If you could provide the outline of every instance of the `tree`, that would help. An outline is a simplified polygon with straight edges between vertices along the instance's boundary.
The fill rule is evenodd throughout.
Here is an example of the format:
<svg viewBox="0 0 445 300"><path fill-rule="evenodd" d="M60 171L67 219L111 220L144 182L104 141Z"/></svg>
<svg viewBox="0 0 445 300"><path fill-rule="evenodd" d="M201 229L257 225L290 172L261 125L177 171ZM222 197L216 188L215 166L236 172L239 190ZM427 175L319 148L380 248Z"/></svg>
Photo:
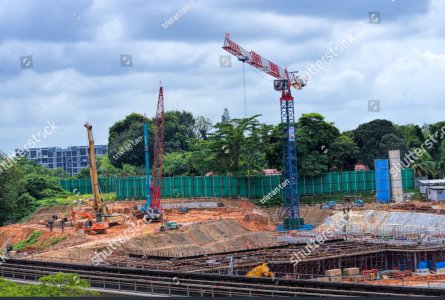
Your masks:
<svg viewBox="0 0 445 300"><path fill-rule="evenodd" d="M78 173L73 177L76 178L86 178L90 177L90 172L89 167L84 168L80 169L79 173Z"/></svg>
<svg viewBox="0 0 445 300"><path fill-rule="evenodd" d="M13 165L10 168L2 172L0 176L0 207L3 209L0 209L0 225L7 221L16 220L23 216L17 209L17 200L20 195L19 188L17 185L17 183L24 174L18 165ZM0 156L0 162L7 159L6 156Z"/></svg>
<svg viewBox="0 0 445 300"><path fill-rule="evenodd" d="M135 166L139 166L145 164L144 147L143 139L141 143L141 137L143 137L143 124L146 120L144 116L136 113L132 113L124 118L123 120L117 122L110 127L108 141L108 157L111 164L115 167L121 168L123 164L129 164ZM153 146L153 121L149 119L148 121L150 130L149 137L149 144Z"/></svg>
<svg viewBox="0 0 445 300"><path fill-rule="evenodd" d="M22 177L18 183L20 187L20 191L22 194L26 193L36 199L42 199L50 197L61 196L66 195L66 193L58 184L58 183L54 177L44 176L37 174L30 173L32 174L26 174Z"/></svg>
<svg viewBox="0 0 445 300"><path fill-rule="evenodd" d="M431 156L434 160L439 161L440 159L440 149L442 141L445 139L445 121L441 121L430 125L429 127L429 131L426 136L426 138L430 143L431 147L427 146L428 151Z"/></svg>
<svg viewBox="0 0 445 300"><path fill-rule="evenodd" d="M88 281L79 277L77 274L63 273L59 272L59 273L49 275L39 278L39 284L35 285L28 284L28 285L17 284L11 281L0 278L0 297L69 297L92 296L98 296L98 293L93 291L88 291L89 285Z"/></svg>
<svg viewBox="0 0 445 300"><path fill-rule="evenodd" d="M202 116L199 116L196 118L194 130L195 136L199 139L205 140L207 139L207 135L211 128L212 128L212 124L211 120Z"/></svg>
<svg viewBox="0 0 445 300"><path fill-rule="evenodd" d="M359 156L359 150L355 142L349 137L344 135L339 135L332 143L327 150L327 152L329 159L330 170L353 170Z"/></svg>
<svg viewBox="0 0 445 300"><path fill-rule="evenodd" d="M230 121L230 117L229 112L227 108L225 108L223 114L221 118L221 122L224 122L222 123Z"/></svg>
<svg viewBox="0 0 445 300"><path fill-rule="evenodd" d="M386 149L390 138L396 136L400 137L393 123L387 120L377 119L370 122L362 124L356 129L354 131L353 135L353 139L356 143L360 150L360 161L366 165L372 167L374 164L374 160L380 158L388 158L388 153L383 151L387 150ZM393 136L388 136L385 140L383 145L381 145L382 139L386 134L390 134Z"/></svg>
<svg viewBox="0 0 445 300"><path fill-rule="evenodd" d="M282 124L276 125L277 126L262 124L261 125L260 129L261 133L261 139L265 148L265 162L267 167L269 168L281 170L282 168Z"/></svg>
<svg viewBox="0 0 445 300"><path fill-rule="evenodd" d="M47 169L30 161L26 158L18 158L12 163L8 169L4 170L0 175L0 208L0 225L7 221L16 221L32 213L39 205L39 200L66 196L68 193L59 186L56 178L52 176L50 170ZM7 157L0 155L0 162Z"/></svg>
<svg viewBox="0 0 445 300"><path fill-rule="evenodd" d="M209 135L209 142L210 150L213 154L214 162L213 167L215 172L222 174L232 173L239 174L245 174L251 171L256 172L261 168L261 163L259 159L264 153L259 133L259 129L260 125L257 119L258 115L247 118L237 119L232 119L226 122L217 123L215 126L216 131Z"/></svg>
<svg viewBox="0 0 445 300"><path fill-rule="evenodd" d="M189 169L188 171L189 175L196 175L200 176L204 175L209 172L217 169L218 162L216 160L216 155L218 154L213 151L213 141L206 139L208 140L189 139L189 146L191 150L188 154L189 154L185 159L187 160Z"/></svg>
<svg viewBox="0 0 445 300"><path fill-rule="evenodd" d="M136 167L133 166L128 164L124 164L122 167L122 169L118 171L119 176L124 176L122 177L129 176L133 176L137 175Z"/></svg>
<svg viewBox="0 0 445 300"><path fill-rule="evenodd" d="M137 167L145 166L145 160L143 136L143 124L145 121L145 117L136 113L132 113L110 127L109 133L108 156L111 164L117 168L121 168L125 163ZM196 133L195 119L191 113L183 111L169 111L164 114L165 123L164 128L164 153L168 153L178 151L189 151L188 140L196 137ZM153 161L154 127L154 120L147 118L149 130L149 153L151 164ZM201 134L207 134L207 129L211 126L208 119L202 118L199 127Z"/></svg>
<svg viewBox="0 0 445 300"><path fill-rule="evenodd" d="M438 164L438 171L441 178L445 177L445 140L442 140L441 145L439 149L440 156Z"/></svg>
<svg viewBox="0 0 445 300"><path fill-rule="evenodd" d="M382 138L380 142L379 150L379 154L383 157L388 157L389 155L389 151L392 150L400 150L400 154L403 158L408 151L408 147L404 139L401 137L395 134L387 134L382 137Z"/></svg>
<svg viewBox="0 0 445 300"><path fill-rule="evenodd" d="M36 295L32 296L49 297L67 297L90 296L94 296L99 295L95 292L85 290L90 287L87 280L80 278L77 274L67 273L62 273L60 272L58 273L41 277L38 281L41 283L38 287Z"/></svg>
<svg viewBox="0 0 445 300"><path fill-rule="evenodd" d="M426 176L431 177L436 177L437 174L436 169L436 164L432 159L430 155L425 151L424 151L420 157L416 160L411 163L410 167L414 169L414 173L416 177Z"/></svg>
<svg viewBox="0 0 445 300"><path fill-rule="evenodd" d="M407 145L410 149L413 148L420 148L422 143L425 141L425 138L421 128L417 125L413 124L410 124L406 125L396 125L396 128L399 134L399 135L403 137Z"/></svg>
<svg viewBox="0 0 445 300"><path fill-rule="evenodd" d="M317 113L311 113L307 114L303 114L300 118L297 125L297 148L300 174L308 176L315 176L328 171L328 153L330 146L340 134L338 129L330 122L326 122L323 116Z"/></svg>
<svg viewBox="0 0 445 300"><path fill-rule="evenodd" d="M192 114L188 112L182 111L183 112L175 111L170 111L165 113L164 146L164 153L168 153L178 151L189 151L189 146L187 142L190 138L195 138L195 120Z"/></svg>
<svg viewBox="0 0 445 300"><path fill-rule="evenodd" d="M110 159L106 156L98 156L96 162L97 160L97 171L98 175L108 177L113 176L117 176L122 169L117 168L111 164ZM129 165L124 163L122 167L126 165L128 166Z"/></svg>
<svg viewBox="0 0 445 300"><path fill-rule="evenodd" d="M175 152L171 153L167 153L164 157L163 166L163 172L165 175L172 176L186 175L187 174L189 170L188 165L188 157L189 153L183 152Z"/></svg>

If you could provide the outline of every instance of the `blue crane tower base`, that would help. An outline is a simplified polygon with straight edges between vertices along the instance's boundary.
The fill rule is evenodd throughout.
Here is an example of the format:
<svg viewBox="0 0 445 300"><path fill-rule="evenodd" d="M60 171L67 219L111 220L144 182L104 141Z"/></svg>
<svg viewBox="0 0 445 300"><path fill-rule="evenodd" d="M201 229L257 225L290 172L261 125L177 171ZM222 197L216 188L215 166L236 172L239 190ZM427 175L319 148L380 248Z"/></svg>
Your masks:
<svg viewBox="0 0 445 300"><path fill-rule="evenodd" d="M300 216L300 203L298 187L298 164L297 155L296 132L296 126L294 112L294 100L290 91L290 85L286 82L280 99L281 117L283 161L283 182L288 184L284 185L283 194L283 201L285 212L285 217L283 225L283 230L293 230L298 229L304 226L304 220Z"/></svg>

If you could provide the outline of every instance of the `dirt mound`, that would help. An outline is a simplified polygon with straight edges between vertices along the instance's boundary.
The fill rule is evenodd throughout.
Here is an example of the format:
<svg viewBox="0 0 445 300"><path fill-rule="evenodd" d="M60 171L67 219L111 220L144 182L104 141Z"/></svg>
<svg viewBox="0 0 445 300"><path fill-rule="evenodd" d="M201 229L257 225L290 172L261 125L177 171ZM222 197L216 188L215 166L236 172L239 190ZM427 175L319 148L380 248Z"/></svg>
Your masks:
<svg viewBox="0 0 445 300"><path fill-rule="evenodd" d="M276 216L277 208L270 212L258 208L248 200L232 199L210 199L206 202L224 203L222 207L210 208L192 208L187 212L183 213L176 208L165 210L164 221L175 221L183 225L181 231L162 233L158 233L161 223L141 224L137 226L137 231L130 241L123 246L127 248L123 253L127 257L130 250L162 251L164 253L186 253L219 252L227 250L243 249L259 245L264 246L276 243L276 225L273 220ZM94 215L93 210L88 204L77 201L71 205L60 205L38 209L26 222L0 228L0 246L7 243L14 244L24 240L35 230L42 231L41 242L35 244L37 248L23 250L30 255L55 259L70 259L88 261L96 252L106 248L110 242L120 237L130 225L124 224L112 227L107 230L107 234L90 236L81 233L73 227L71 221L65 224L65 233L61 232L60 223L57 222L51 234L46 225L53 215L57 215L60 221L64 216L71 220L70 212L71 208L88 212ZM134 220L130 211L135 207L146 202L142 201L130 201L106 202L110 211L125 214L127 220ZM200 201L204 202L208 199L165 199L163 203L175 204ZM51 241L64 236L57 244L52 245ZM52 240L48 243L43 243L45 239ZM192 225L197 223L203 223L200 225Z"/></svg>
<svg viewBox="0 0 445 300"><path fill-rule="evenodd" d="M300 214L306 224L311 224L316 227L323 223L325 219L334 213L334 211L329 209L322 209L318 206L301 206L300 210ZM269 222L271 222L275 224L282 223L284 219L285 213L284 208L281 207L277 208L255 209L251 212L254 216L247 215L244 220L259 221L266 221L267 218Z"/></svg>
<svg viewBox="0 0 445 300"><path fill-rule="evenodd" d="M230 250L251 248L258 245L263 246L269 246L276 243L275 235L271 233L257 232L251 232L247 230L236 221L228 220L213 222L189 227L183 231L174 231L163 234L139 237L131 240L126 244L126 248L130 253L146 255L156 255L160 253L167 253L173 255L192 255L195 253L204 253L220 252Z"/></svg>
<svg viewBox="0 0 445 300"><path fill-rule="evenodd" d="M34 254L49 251L65 249L68 247L84 243L89 238L81 234L74 234L68 230L64 232L59 231L50 232L48 229L41 226L25 226L11 225L0 228L0 249L5 248L7 244L14 245L18 245L21 241L22 243L26 240L35 232L40 232L38 238L31 244L25 245L18 251L19 255L26 253L27 254Z"/></svg>
<svg viewBox="0 0 445 300"><path fill-rule="evenodd" d="M19 242L24 239L35 230L35 228L29 227L20 227L16 225L8 225L10 226L5 226L0 228L0 249L5 248L6 245L9 244L13 245Z"/></svg>
<svg viewBox="0 0 445 300"><path fill-rule="evenodd" d="M53 215L57 215L59 219L63 219L65 217L69 217L70 215L69 210L70 212L70 207L68 206L62 205L58 205L56 206L39 208L27 219L25 223L28 224L32 224L45 223L52 218Z"/></svg>
<svg viewBox="0 0 445 300"><path fill-rule="evenodd" d="M305 207L301 207L300 214L301 212L301 217L305 219L304 220L305 224L311 224L315 227L316 227L322 224L326 218L334 214L334 211L329 209L322 209L321 210L319 206L309 206Z"/></svg>

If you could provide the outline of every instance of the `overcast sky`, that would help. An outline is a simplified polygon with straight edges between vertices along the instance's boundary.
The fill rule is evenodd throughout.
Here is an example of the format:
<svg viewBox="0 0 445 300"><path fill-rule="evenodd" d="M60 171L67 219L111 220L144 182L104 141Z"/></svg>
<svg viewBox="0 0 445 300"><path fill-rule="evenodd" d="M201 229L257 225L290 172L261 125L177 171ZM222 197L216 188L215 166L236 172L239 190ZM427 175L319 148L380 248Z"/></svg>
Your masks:
<svg viewBox="0 0 445 300"><path fill-rule="evenodd" d="M220 55L228 54L221 48L226 32L230 32L232 39L248 50L253 50L279 65L311 77L305 89L294 92L297 119L302 113L319 112L343 131L376 118L385 118L400 124L444 121L445 35L445 1L407 0L364 0L360 1L300 0L278 1L218 0L60 0L56 1L30 0L0 0L0 97L2 112L0 119L0 149L7 153L21 146L51 122L59 129L38 143L37 147L87 145L85 121L92 123L96 144L106 144L109 126L133 111L154 116L160 80L164 85L166 110L185 110L218 122L226 106L232 117L244 117L242 63L233 58L231 68L220 66ZM247 115L262 114L261 121L275 124L279 122L279 94L273 90L273 77L246 65ZM132 67L120 65L122 54L131 55ZM380 100L380 111L370 107L367 100ZM324 61L318 69L310 66L324 57ZM175 15L180 16L173 22L165 22ZM329 56L328 49L341 51Z"/></svg>

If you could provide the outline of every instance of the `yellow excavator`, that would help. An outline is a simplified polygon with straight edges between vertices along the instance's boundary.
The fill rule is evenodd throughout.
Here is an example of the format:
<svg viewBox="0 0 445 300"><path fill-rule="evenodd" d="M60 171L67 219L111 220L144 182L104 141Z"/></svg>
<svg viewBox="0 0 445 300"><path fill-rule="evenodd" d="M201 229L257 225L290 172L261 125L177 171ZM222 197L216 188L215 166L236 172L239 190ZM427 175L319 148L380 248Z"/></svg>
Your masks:
<svg viewBox="0 0 445 300"><path fill-rule="evenodd" d="M269 277L273 277L274 275L270 270L266 262L265 262L262 264L257 266L250 271L248 272L246 276L250 278Z"/></svg>
<svg viewBox="0 0 445 300"><path fill-rule="evenodd" d="M89 143L88 150L89 163L91 183L92 185L93 200L92 205L96 214L96 222L106 222L111 226L117 224L123 224L123 216L118 214L110 214L105 203L104 202L100 193L100 189L97 172L94 142L92 131L92 126L87 122L84 126L86 127L88 134L88 139Z"/></svg>

